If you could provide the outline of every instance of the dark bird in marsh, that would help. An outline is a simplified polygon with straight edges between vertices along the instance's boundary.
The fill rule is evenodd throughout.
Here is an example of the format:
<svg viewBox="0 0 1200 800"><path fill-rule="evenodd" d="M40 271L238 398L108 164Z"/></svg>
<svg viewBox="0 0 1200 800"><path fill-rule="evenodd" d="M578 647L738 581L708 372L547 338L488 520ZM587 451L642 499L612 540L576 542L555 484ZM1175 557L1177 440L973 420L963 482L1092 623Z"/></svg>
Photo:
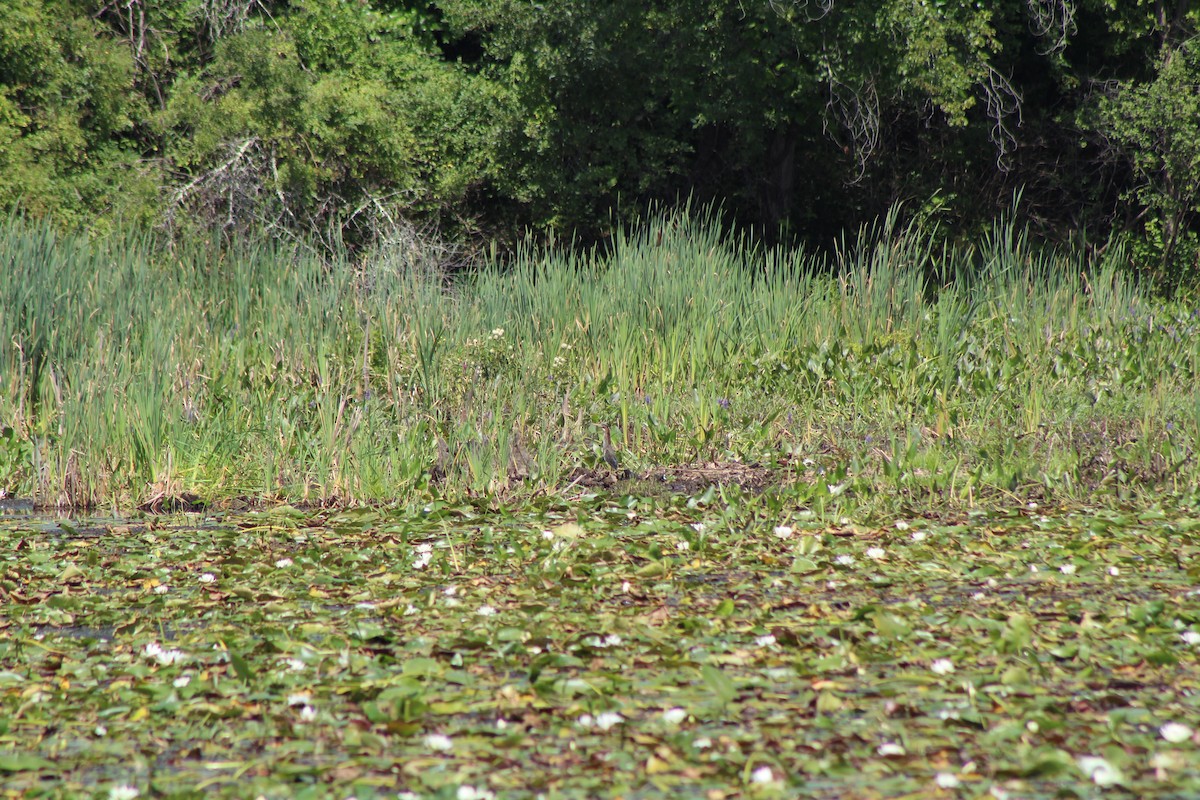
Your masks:
<svg viewBox="0 0 1200 800"><path fill-rule="evenodd" d="M603 447L602 456L605 463L614 470L620 470L619 457L613 445L610 432L610 426L602 423L601 428L603 432Z"/></svg>
<svg viewBox="0 0 1200 800"><path fill-rule="evenodd" d="M606 424L601 425L603 433L603 445L602 456L604 461L614 472L619 479L626 480L632 477L632 472L627 469L622 469L620 465L620 458L618 453L613 445L610 432L610 426Z"/></svg>

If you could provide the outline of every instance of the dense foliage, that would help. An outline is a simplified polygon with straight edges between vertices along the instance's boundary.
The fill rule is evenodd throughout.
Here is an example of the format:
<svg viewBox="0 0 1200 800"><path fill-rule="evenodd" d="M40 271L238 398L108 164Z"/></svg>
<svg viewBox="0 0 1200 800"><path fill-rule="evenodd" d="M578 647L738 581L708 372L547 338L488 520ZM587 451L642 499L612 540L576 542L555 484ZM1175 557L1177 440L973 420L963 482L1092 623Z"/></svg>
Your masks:
<svg viewBox="0 0 1200 800"><path fill-rule="evenodd" d="M271 229L365 240L401 219L505 236L530 224L604 236L614 216L688 195L717 200L735 217L768 233L827 238L900 202L954 234L971 234L1022 190L1023 210L1046 233L1064 237L1086 230L1102 247L1112 231L1133 238L1137 266L1165 288L1195 281L1200 236L1200 7L1162 0L881 0L683 0L527 3L516 0L127 0L33 0L0 6L0 196L34 214L102 230L129 219L185 230Z"/></svg>

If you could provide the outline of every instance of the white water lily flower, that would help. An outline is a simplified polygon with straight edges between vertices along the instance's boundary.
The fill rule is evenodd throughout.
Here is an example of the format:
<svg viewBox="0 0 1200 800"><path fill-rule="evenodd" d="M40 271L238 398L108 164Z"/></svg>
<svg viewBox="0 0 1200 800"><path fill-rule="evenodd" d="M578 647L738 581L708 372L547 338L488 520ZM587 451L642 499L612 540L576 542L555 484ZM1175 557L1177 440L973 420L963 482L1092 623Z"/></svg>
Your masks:
<svg viewBox="0 0 1200 800"><path fill-rule="evenodd" d="M960 786L960 781L957 776L950 773L940 772L935 775L935 782L939 788L950 789L956 788Z"/></svg>
<svg viewBox="0 0 1200 800"><path fill-rule="evenodd" d="M690 527L698 533L703 534L705 530L705 526L704 523L698 522L690 524Z"/></svg>
<svg viewBox="0 0 1200 800"><path fill-rule="evenodd" d="M300 709L300 718L302 722L308 722L314 720L316 716L316 711L312 706L306 705Z"/></svg>
<svg viewBox="0 0 1200 800"><path fill-rule="evenodd" d="M712 745L712 741L710 737L697 737L692 743L694 748L699 749L709 749Z"/></svg>
<svg viewBox="0 0 1200 800"><path fill-rule="evenodd" d="M1114 566L1111 566L1108 571L1108 574L1111 576L1116 577L1120 575L1120 571L1118 567Z"/></svg>
<svg viewBox="0 0 1200 800"><path fill-rule="evenodd" d="M874 560L880 560L884 558L886 554L884 549L879 547L871 547L866 550L865 555Z"/></svg>
<svg viewBox="0 0 1200 800"><path fill-rule="evenodd" d="M108 731L106 727L102 725L95 726L94 733L95 737L103 737L107 735Z"/></svg>
<svg viewBox="0 0 1200 800"><path fill-rule="evenodd" d="M1076 565L1072 564L1065 564L1059 567L1060 572L1066 575L1074 575L1076 572Z"/></svg>
<svg viewBox="0 0 1200 800"><path fill-rule="evenodd" d="M901 520L895 522L895 528L900 531L905 531L910 528L910 524L906 521Z"/></svg>
<svg viewBox="0 0 1200 800"><path fill-rule="evenodd" d="M140 791L135 787L127 785L119 785L110 788L108 795L109 800L133 800L140 795Z"/></svg>
<svg viewBox="0 0 1200 800"><path fill-rule="evenodd" d="M449 752L453 747L453 743L450 737L442 734L428 734L423 741L425 746L431 750L439 752Z"/></svg>
<svg viewBox="0 0 1200 800"><path fill-rule="evenodd" d="M181 662L187 658L183 652L177 649L165 650L155 642L151 642L146 645L144 651L146 656L155 660L161 665L166 666Z"/></svg>
<svg viewBox="0 0 1200 800"><path fill-rule="evenodd" d="M494 800L494 793L489 790L481 789L468 785L463 785L457 788L456 796L456 800Z"/></svg>
<svg viewBox="0 0 1200 800"><path fill-rule="evenodd" d="M603 712L595 717L595 726L602 731L608 730L615 726L624 722L624 718L618 713L614 712Z"/></svg>
<svg viewBox="0 0 1200 800"><path fill-rule="evenodd" d="M774 528L774 535L781 539L788 539L794 532L794 528L786 525L781 525Z"/></svg>
<svg viewBox="0 0 1200 800"><path fill-rule="evenodd" d="M293 566L294 562L291 558L286 557L280 559L275 562L275 567L281 569Z"/></svg>
<svg viewBox="0 0 1200 800"><path fill-rule="evenodd" d="M761 766L753 771L750 777L751 782L757 784L769 784L775 782L775 777L772 769L768 766Z"/></svg>
<svg viewBox="0 0 1200 800"><path fill-rule="evenodd" d="M685 540L681 540L676 543L676 549L682 552L690 550L690 543Z"/></svg>
<svg viewBox="0 0 1200 800"><path fill-rule="evenodd" d="M190 675L183 675L176 678L173 682L173 686L176 688L184 688L190 683L191 677Z"/></svg>
<svg viewBox="0 0 1200 800"><path fill-rule="evenodd" d="M662 711L662 717L665 722L670 725L677 725L683 722L687 716L687 711L682 708L676 707Z"/></svg>
<svg viewBox="0 0 1200 800"><path fill-rule="evenodd" d="M489 605L483 605L476 611L476 615L488 617L497 615L497 610L493 607Z"/></svg>
<svg viewBox="0 0 1200 800"><path fill-rule="evenodd" d="M943 658L934 660L930 666L931 671L938 675L946 675L954 672L955 668L954 663L949 659Z"/></svg>
<svg viewBox="0 0 1200 800"><path fill-rule="evenodd" d="M169 592L169 586L166 584L159 584L153 588L153 592L160 595L165 594Z"/></svg>
<svg viewBox="0 0 1200 800"><path fill-rule="evenodd" d="M1120 783L1123 779L1119 770L1103 758L1092 756L1078 756L1077 763L1081 771L1098 786L1105 787Z"/></svg>
<svg viewBox="0 0 1200 800"><path fill-rule="evenodd" d="M1200 645L1200 632L1189 630L1180 634L1181 638L1186 645L1193 646Z"/></svg>
<svg viewBox="0 0 1200 800"><path fill-rule="evenodd" d="M928 534L926 531L920 530L918 531L914 531L910 536L911 540L915 542L922 542L927 538Z"/></svg>
<svg viewBox="0 0 1200 800"><path fill-rule="evenodd" d="M775 644L777 640L775 636L770 634L766 634L757 638L755 641L757 647L766 647Z"/></svg>
<svg viewBox="0 0 1200 800"><path fill-rule="evenodd" d="M203 573L198 578L199 582L205 584L209 584L214 583L216 579L213 573Z"/></svg>
<svg viewBox="0 0 1200 800"><path fill-rule="evenodd" d="M852 566L855 562L854 556L847 554L837 555L835 561L836 563L843 566Z"/></svg>
<svg viewBox="0 0 1200 800"><path fill-rule="evenodd" d="M877 754L882 757L895 756L903 756L906 752L903 746L896 743L883 743L877 749Z"/></svg>
<svg viewBox="0 0 1200 800"><path fill-rule="evenodd" d="M1193 735L1193 730L1187 726L1180 723L1172 722L1160 727L1159 732L1163 739L1170 743L1176 744L1189 740Z"/></svg>
<svg viewBox="0 0 1200 800"><path fill-rule="evenodd" d="M309 705L311 702L311 693L306 692L289 694L286 700L288 707L300 705Z"/></svg>
<svg viewBox="0 0 1200 800"><path fill-rule="evenodd" d="M1036 565L1030 565L1029 569L1031 573L1035 573L1039 572L1039 567Z"/></svg>

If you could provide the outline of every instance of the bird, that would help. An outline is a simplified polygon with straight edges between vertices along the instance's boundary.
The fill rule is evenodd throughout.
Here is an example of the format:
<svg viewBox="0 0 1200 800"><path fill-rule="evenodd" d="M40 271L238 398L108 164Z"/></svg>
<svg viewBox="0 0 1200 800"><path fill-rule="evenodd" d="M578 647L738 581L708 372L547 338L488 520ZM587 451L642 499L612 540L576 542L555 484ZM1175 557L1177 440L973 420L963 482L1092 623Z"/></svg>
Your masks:
<svg viewBox="0 0 1200 800"><path fill-rule="evenodd" d="M615 471L620 470L620 464L618 455L612 443L610 432L610 427L607 423L601 425L604 437L602 454L604 462Z"/></svg>

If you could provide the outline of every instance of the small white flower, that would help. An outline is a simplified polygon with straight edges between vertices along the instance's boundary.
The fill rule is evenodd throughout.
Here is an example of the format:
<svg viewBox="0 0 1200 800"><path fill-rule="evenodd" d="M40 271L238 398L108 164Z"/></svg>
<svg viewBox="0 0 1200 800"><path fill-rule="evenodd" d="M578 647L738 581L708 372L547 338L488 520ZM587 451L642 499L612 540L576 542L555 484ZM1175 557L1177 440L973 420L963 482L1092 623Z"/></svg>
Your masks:
<svg viewBox="0 0 1200 800"><path fill-rule="evenodd" d="M603 712L595 717L595 726L602 731L608 730L615 726L624 722L624 718L619 713L613 712Z"/></svg>
<svg viewBox="0 0 1200 800"><path fill-rule="evenodd" d="M1176 722L1171 722L1160 727L1159 732L1163 739L1170 743L1176 744L1189 740L1193 735L1193 730L1187 726Z"/></svg>
<svg viewBox="0 0 1200 800"><path fill-rule="evenodd" d="M177 649L165 650L156 642L151 642L146 645L144 649L144 653L146 657L155 659L160 665L171 665L186 659L186 655Z"/></svg>
<svg viewBox="0 0 1200 800"><path fill-rule="evenodd" d="M210 584L216 581L215 576L211 573L204 573L198 577L200 583L206 584Z"/></svg>
<svg viewBox="0 0 1200 800"><path fill-rule="evenodd" d="M489 605L482 605L476 612L477 615L488 617L497 615L497 610L493 607Z"/></svg>
<svg viewBox="0 0 1200 800"><path fill-rule="evenodd" d="M913 532L909 537L915 542L920 542L924 541L928 537L928 533L922 530L918 530Z"/></svg>
<svg viewBox="0 0 1200 800"><path fill-rule="evenodd" d="M755 641L757 647L767 647L776 643L776 637L770 634L766 634L757 638Z"/></svg>
<svg viewBox="0 0 1200 800"><path fill-rule="evenodd" d="M677 550L683 552L690 550L690 543L685 540L680 540L675 545Z"/></svg>
<svg viewBox="0 0 1200 800"><path fill-rule="evenodd" d="M414 615L419 613L419 609L415 606L409 603L404 610L404 616Z"/></svg>
<svg viewBox="0 0 1200 800"><path fill-rule="evenodd" d="M903 756L906 752L903 746L896 743L883 743L877 749L877 754L882 757L895 756Z"/></svg>
<svg viewBox="0 0 1200 800"><path fill-rule="evenodd" d="M874 560L880 560L884 558L886 554L884 549L879 547L871 547L866 550L865 555Z"/></svg>
<svg viewBox="0 0 1200 800"><path fill-rule="evenodd" d="M901 520L895 522L895 528L900 531L905 531L910 528L910 524L906 521Z"/></svg>
<svg viewBox="0 0 1200 800"><path fill-rule="evenodd" d="M775 777L772 769L768 766L761 766L753 771L750 778L751 782L757 784L769 784L775 782Z"/></svg>
<svg viewBox="0 0 1200 800"><path fill-rule="evenodd" d="M699 749L709 749L712 745L712 741L710 737L697 737L692 743L694 748Z"/></svg>
<svg viewBox="0 0 1200 800"><path fill-rule="evenodd" d="M1078 756L1077 763L1081 771L1098 786L1105 787L1120 783L1123 779L1119 770L1103 758L1092 756Z"/></svg>
<svg viewBox="0 0 1200 800"><path fill-rule="evenodd" d="M307 666L303 660L297 658L285 659L285 663L290 671L296 672L300 672L305 670Z"/></svg>
<svg viewBox="0 0 1200 800"><path fill-rule="evenodd" d="M953 662L949 659L944 658L934 660L930 666L931 671L938 675L946 675L954 672L955 668Z"/></svg>
<svg viewBox="0 0 1200 800"><path fill-rule="evenodd" d="M1111 566L1108 571L1108 575L1115 577L1119 576L1120 572L1119 568L1115 566Z"/></svg>
<svg viewBox="0 0 1200 800"><path fill-rule="evenodd" d="M794 532L794 528L786 525L781 525L774 528L774 535L781 539L788 539Z"/></svg>
<svg viewBox="0 0 1200 800"><path fill-rule="evenodd" d="M584 714L579 716L576 721L579 726L585 728L590 728L595 724L595 720L591 714Z"/></svg>
<svg viewBox="0 0 1200 800"><path fill-rule="evenodd" d="M606 635L599 646L606 647L613 647L621 645L623 640L621 636L615 633Z"/></svg>
<svg viewBox="0 0 1200 800"><path fill-rule="evenodd" d="M1037 510L1039 507L1038 503L1034 502L1030 502L1027 504L1027 508L1031 510Z"/></svg>
<svg viewBox="0 0 1200 800"><path fill-rule="evenodd" d="M110 788L108 795L109 800L133 800L140 795L140 791L135 787L127 785L119 785Z"/></svg>
<svg viewBox="0 0 1200 800"><path fill-rule="evenodd" d="M505 332L504 328L497 327L491 331L491 336L494 338L501 338L504 336Z"/></svg>
<svg viewBox="0 0 1200 800"><path fill-rule="evenodd" d="M693 523L689 526L698 533L703 534L705 530L705 527L704 523L699 522Z"/></svg>
<svg viewBox="0 0 1200 800"><path fill-rule="evenodd" d="M441 734L429 734L423 740L426 747L433 751L444 752L450 751L453 747L453 743L449 736Z"/></svg>
<svg viewBox="0 0 1200 800"><path fill-rule="evenodd" d="M94 735L97 737L102 737L106 736L108 731L106 727L102 725L97 725L94 730Z"/></svg>
<svg viewBox="0 0 1200 800"><path fill-rule="evenodd" d="M840 565L845 566L852 566L855 562L854 556L847 554L841 554L836 557L835 562Z"/></svg>
<svg viewBox="0 0 1200 800"><path fill-rule="evenodd" d="M1186 645L1193 646L1200 645L1200 632L1189 630L1180 634L1181 638Z"/></svg>
<svg viewBox="0 0 1200 800"><path fill-rule="evenodd" d="M1074 575L1076 572L1076 565L1072 564L1063 564L1059 569L1062 574L1069 575Z"/></svg>
<svg viewBox="0 0 1200 800"><path fill-rule="evenodd" d="M166 584L159 584L153 588L153 592L160 595L165 594L169 592L169 586Z"/></svg>
<svg viewBox="0 0 1200 800"><path fill-rule="evenodd" d="M182 675L173 680L173 686L176 688L184 688L190 683L191 677L190 675Z"/></svg>
<svg viewBox="0 0 1200 800"><path fill-rule="evenodd" d="M960 786L960 782L956 775L944 772L938 772L935 777L935 782L939 788L948 789L956 788Z"/></svg>
<svg viewBox="0 0 1200 800"><path fill-rule="evenodd" d="M286 700L289 707L298 706L309 705L312 699L311 694L307 692L289 694Z"/></svg>
<svg viewBox="0 0 1200 800"><path fill-rule="evenodd" d="M677 725L683 722L687 717L687 711L682 708L676 707L662 711L662 717L665 722L670 725Z"/></svg>
<svg viewBox="0 0 1200 800"><path fill-rule="evenodd" d="M304 722L309 722L315 719L316 715L315 709L312 706L306 705L300 709L300 719Z"/></svg>
<svg viewBox="0 0 1200 800"><path fill-rule="evenodd" d="M1035 573L1039 572L1039 567L1036 565L1030 565L1030 571L1031 573Z"/></svg>
<svg viewBox="0 0 1200 800"><path fill-rule="evenodd" d="M291 558L286 557L280 559L275 562L275 567L281 569L293 566L294 562Z"/></svg>
<svg viewBox="0 0 1200 800"><path fill-rule="evenodd" d="M452 597L456 595L459 589L455 586L448 586L444 591L445 596Z"/></svg>
<svg viewBox="0 0 1200 800"><path fill-rule="evenodd" d="M489 790L481 789L468 785L463 785L457 788L456 796L456 800L494 800L494 793Z"/></svg>
<svg viewBox="0 0 1200 800"><path fill-rule="evenodd" d="M623 581L621 587L621 592L627 594L631 589L631 583L628 581Z"/></svg>

